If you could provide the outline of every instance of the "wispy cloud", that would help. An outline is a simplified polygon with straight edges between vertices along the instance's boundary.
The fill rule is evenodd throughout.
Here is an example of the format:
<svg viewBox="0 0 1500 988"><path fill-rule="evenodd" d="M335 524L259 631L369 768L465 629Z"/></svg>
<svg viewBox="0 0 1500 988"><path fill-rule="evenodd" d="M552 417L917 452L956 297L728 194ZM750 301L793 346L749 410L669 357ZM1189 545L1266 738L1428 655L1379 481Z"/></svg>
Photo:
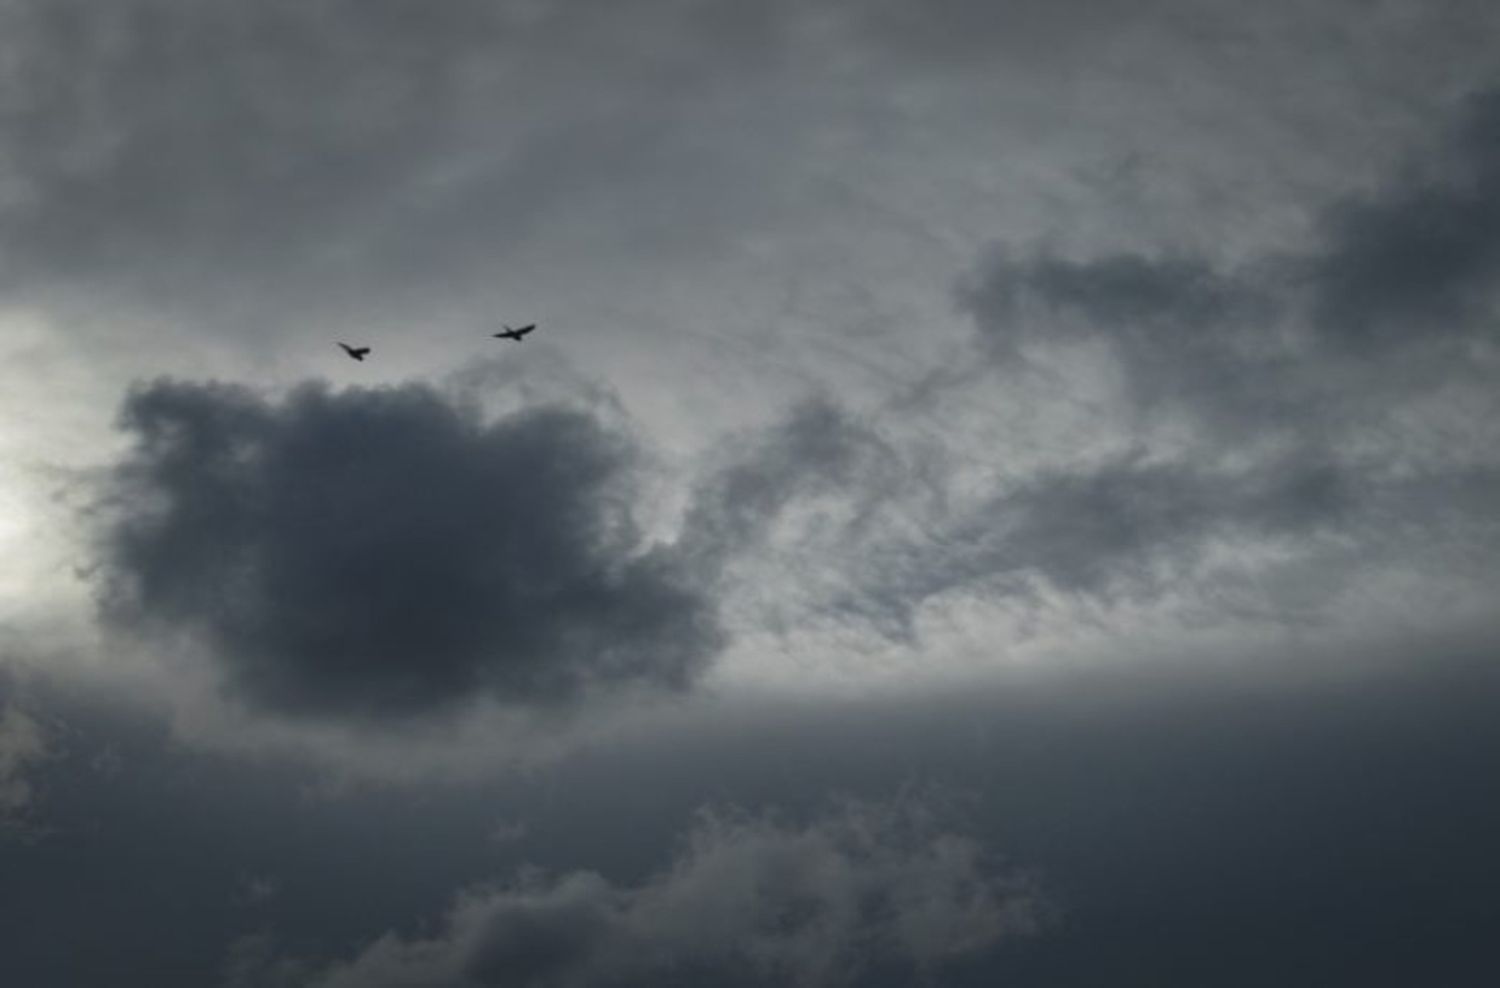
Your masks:
<svg viewBox="0 0 1500 988"><path fill-rule="evenodd" d="M36 791L27 773L50 755L46 732L38 722L13 702L7 702L0 709L0 828L22 823L34 804Z"/></svg>

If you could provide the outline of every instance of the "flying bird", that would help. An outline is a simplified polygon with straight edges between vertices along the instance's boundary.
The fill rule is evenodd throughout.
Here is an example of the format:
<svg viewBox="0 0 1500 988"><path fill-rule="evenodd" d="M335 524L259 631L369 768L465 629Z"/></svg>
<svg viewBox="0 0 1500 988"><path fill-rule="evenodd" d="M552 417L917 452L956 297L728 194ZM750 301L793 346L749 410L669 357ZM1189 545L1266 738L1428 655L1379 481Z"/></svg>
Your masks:
<svg viewBox="0 0 1500 988"><path fill-rule="evenodd" d="M371 348L367 346L361 347L354 347L339 341L338 345L353 359L357 361L363 361L366 355L371 352Z"/></svg>
<svg viewBox="0 0 1500 988"><path fill-rule="evenodd" d="M519 328L513 329L507 325L504 326L504 332L494 333L493 337L518 341L522 340L526 335L532 332L536 329L536 324L530 324Z"/></svg>

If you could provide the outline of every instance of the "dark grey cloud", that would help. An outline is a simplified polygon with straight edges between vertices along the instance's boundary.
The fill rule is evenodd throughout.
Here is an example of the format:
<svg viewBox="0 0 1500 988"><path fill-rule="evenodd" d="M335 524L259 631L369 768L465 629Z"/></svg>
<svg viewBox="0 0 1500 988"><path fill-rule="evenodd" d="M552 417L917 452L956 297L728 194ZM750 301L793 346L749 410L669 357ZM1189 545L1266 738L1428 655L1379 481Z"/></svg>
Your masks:
<svg viewBox="0 0 1500 988"><path fill-rule="evenodd" d="M125 714L109 692L31 688L24 699L33 718L67 726L67 744L29 771L41 796L35 822L48 832L32 844L0 840L0 913L7 972L18 983L97 987L213 985L226 972L234 988L304 988L329 972L330 959L370 957L385 930L392 969L471 958L488 907L562 903L569 876L599 876L591 896L576 896L615 920L682 915L646 891L672 888L700 907L691 912L706 923L707 903L745 904L744 885L709 882L723 897L673 876L711 874L693 839L719 851L712 860L761 864L809 848L808 857L851 866L871 881L904 873L920 888L915 901L951 901L937 877L969 874L1007 893L1002 902L1046 901L1038 935L1003 938L986 949L939 951L930 984L1152 984L1181 978L1216 987L1294 982L1315 970L1325 984L1465 983L1485 973L1492 951L1500 793L1492 773L1500 695L1493 620L1451 636L1372 636L1302 648L1307 636L1289 636L1275 649L1185 650L1180 663L1145 661L1140 642L1121 641L1100 666L1042 669L936 694L923 690L841 704L805 695L716 705L697 721L572 754L543 771L456 786L423 783L309 795L315 776L301 763L224 758L176 742L155 717ZM888 807L894 794L936 788L946 801L895 796L917 819L875 814L877 839L838 844L858 814L827 813L828 793L843 792ZM715 842L708 826L684 826L706 797L721 805L783 807L784 815L718 813L716 827L760 837ZM911 956L872 954L855 984L917 984ZM797 869L806 883L768 881L758 902L785 901L784 890L842 888L840 872ZM240 893L247 875L277 875L281 887L273 900L248 904ZM491 838L497 812L524 817L525 840L499 846ZM797 923L776 927L784 958L819 956L793 948ZM451 918L472 900L475 939L465 941ZM1036 870L1029 885L992 854ZM737 984L681 972L687 984ZM948 833L960 842L953 856L937 853ZM583 945L602 962L607 939ZM671 984L658 970L636 983ZM963 848L979 850L967 873Z"/></svg>
<svg viewBox="0 0 1500 988"><path fill-rule="evenodd" d="M642 546L631 513L636 448L586 413L549 407L525 410L491 422L424 385L333 392L318 383L299 387L278 403L228 385L160 381L137 389L126 402L122 422L137 444L115 475L115 517L102 542L105 617L115 626L151 634L187 634L220 664L233 691L256 705L280 712L361 716L424 714L487 696L503 702L557 704L610 688L680 689L691 682L721 644L713 601L696 587L696 575L667 548Z"/></svg>
<svg viewBox="0 0 1500 988"><path fill-rule="evenodd" d="M1043 252L1019 254L997 247L958 291L961 305L975 317L984 347L1002 360L1016 360L1027 346L1094 341L1110 348L1143 404L1176 397L1194 414L1209 416L1223 410L1264 420L1270 405L1242 405L1249 379L1259 391L1298 401L1296 414L1325 413L1338 402L1308 378L1338 378L1365 365L1396 358L1409 370L1412 353L1443 345L1449 372L1460 372L1471 353L1453 354L1450 344L1470 347L1495 343L1493 301L1500 265L1500 93L1485 90L1464 101L1457 125L1376 192L1339 199L1318 212L1316 242L1302 251L1269 254L1232 269L1203 254L1126 252L1079 259ZM1389 378L1368 383L1390 387Z"/></svg>
<svg viewBox="0 0 1500 988"><path fill-rule="evenodd" d="M1045 912L1031 884L1003 871L973 838L941 830L919 808L850 804L799 827L745 814L704 813L671 864L636 886L619 886L591 871L553 877L533 872L506 886L472 889L459 897L438 933L430 938L381 937L355 957L310 980L321 988L368 988L414 984L457 987L670 984L818 986L863 983L871 972L928 978L950 961L987 950L1006 937L1035 933Z"/></svg>
<svg viewBox="0 0 1500 988"><path fill-rule="evenodd" d="M1087 324L1107 319L1139 334L1167 334L1172 343L1191 343L1193 333L1211 333L1218 324L1261 301L1241 284L1211 268L1203 259L1191 256L1150 258L1134 254L1118 254L1083 262L1071 261L1043 253L1015 261L1001 252L990 260L984 280L965 293L965 301L984 324L1016 321L1023 296L1030 295L1046 306L1075 310ZM1036 335L1033 322L1016 322L1017 332Z"/></svg>
<svg viewBox="0 0 1500 988"><path fill-rule="evenodd" d="M1076 261L1045 252L1019 257L997 247L981 265L980 275L960 284L960 304L973 314L984 335L981 340L1003 359L1017 359L1021 344L1053 341L1074 342L1096 337L1105 325L1113 331L1106 339L1135 371L1145 371L1152 356L1167 350L1178 352L1184 362L1227 345L1230 336L1247 322L1266 322L1275 312L1263 287L1217 269L1205 258L1186 254L1158 256L1123 253Z"/></svg>
<svg viewBox="0 0 1500 988"><path fill-rule="evenodd" d="M1045 252L1017 256L1002 248L994 248L975 274L959 284L960 305L975 318L983 348L994 359L1010 365L1025 361L1029 349L1093 343L1105 346L1121 372L1128 399L1137 409L1179 411L1185 406L1220 426L1234 426L1248 416L1264 421L1286 415L1284 405L1298 397L1284 385L1266 392L1266 379L1284 380L1289 351L1276 337L1283 307L1265 273L1224 272L1204 257L1184 253L1157 255L1124 252L1076 261Z"/></svg>
<svg viewBox="0 0 1500 988"><path fill-rule="evenodd" d="M1342 202L1325 214L1321 251L1307 261L1313 320L1325 339L1346 352L1382 351L1434 342L1496 340L1495 291L1500 285L1500 91L1490 90L1467 98L1461 123L1434 159L1417 162L1401 177L1372 194Z"/></svg>

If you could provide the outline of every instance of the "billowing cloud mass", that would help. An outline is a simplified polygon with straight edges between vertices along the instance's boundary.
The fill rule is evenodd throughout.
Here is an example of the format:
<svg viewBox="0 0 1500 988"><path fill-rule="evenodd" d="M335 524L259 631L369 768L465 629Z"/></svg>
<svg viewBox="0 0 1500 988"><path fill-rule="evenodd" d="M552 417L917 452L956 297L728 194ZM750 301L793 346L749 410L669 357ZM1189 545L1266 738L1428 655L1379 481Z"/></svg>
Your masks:
<svg viewBox="0 0 1500 988"><path fill-rule="evenodd" d="M882 983L920 981L953 960L991 949L1002 938L1036 933L1048 911L1029 882L1000 869L973 838L941 830L921 808L852 803L798 827L763 816L705 811L670 867L635 885L620 885L587 870L554 877L531 873L508 885L473 889L460 896L434 937L413 939L388 934L366 947L357 957L314 976L302 975L319 988L389 988L418 984L431 988L579 988L614 985L772 985L825 986L865 983L875 973ZM285 961L263 964L260 983L298 969ZM239 976L244 984L257 984L249 965Z"/></svg>
<svg viewBox="0 0 1500 988"><path fill-rule="evenodd" d="M424 385L331 392L311 384L274 403L236 387L160 381L135 391L122 419L138 443L116 475L117 521L104 540L107 586L103 610L114 625L150 634L187 634L220 664L233 690L257 706L288 713L416 715L479 697L549 706L616 687L680 688L690 683L719 645L713 602L694 589L691 573L663 548L643 547L631 515L634 447L584 412L533 408L490 423Z"/></svg>

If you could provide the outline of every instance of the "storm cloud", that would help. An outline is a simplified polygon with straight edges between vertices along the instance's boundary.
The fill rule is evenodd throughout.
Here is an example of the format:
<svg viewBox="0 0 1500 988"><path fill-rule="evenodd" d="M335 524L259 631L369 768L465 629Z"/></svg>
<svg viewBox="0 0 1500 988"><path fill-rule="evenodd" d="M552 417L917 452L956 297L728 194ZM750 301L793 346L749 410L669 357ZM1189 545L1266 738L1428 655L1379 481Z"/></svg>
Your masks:
<svg viewBox="0 0 1500 988"><path fill-rule="evenodd" d="M1500 4L1275 1L689 0L261 0L0 0L0 876L0 948L7 980L30 986L290 988L707 986L1469 984L1493 967L1497 594L1500 559L1500 111L1493 50ZM541 326L523 346L490 338L504 322ZM936 791L963 805L953 818L908 794ZM371 346L358 364L332 345Z"/></svg>
<svg viewBox="0 0 1500 988"><path fill-rule="evenodd" d="M103 611L114 625L149 634L187 634L220 664L234 692L256 705L282 713L419 716L483 696L507 703L557 705L612 688L681 689L693 681L720 644L713 602L693 587L693 574L663 547L642 546L630 511L635 447L584 412L540 407L491 422L422 385L338 391L307 384L277 403L232 386L161 381L139 388L127 401L121 421L137 442L133 453L116 471L116 518L103 543L107 585Z"/></svg>
<svg viewBox="0 0 1500 988"><path fill-rule="evenodd" d="M930 976L946 962L985 951L1006 937L1036 933L1048 911L1031 883L1000 867L974 838L940 829L922 807L850 803L801 827L742 813L703 812L671 865L637 885L620 886L593 872L575 872L553 878L533 872L508 885L470 890L457 899L437 936L425 939L382 936L354 958L308 981L320 988L382 988L413 984L449 988L679 984L824 986L865 983L868 974Z"/></svg>

